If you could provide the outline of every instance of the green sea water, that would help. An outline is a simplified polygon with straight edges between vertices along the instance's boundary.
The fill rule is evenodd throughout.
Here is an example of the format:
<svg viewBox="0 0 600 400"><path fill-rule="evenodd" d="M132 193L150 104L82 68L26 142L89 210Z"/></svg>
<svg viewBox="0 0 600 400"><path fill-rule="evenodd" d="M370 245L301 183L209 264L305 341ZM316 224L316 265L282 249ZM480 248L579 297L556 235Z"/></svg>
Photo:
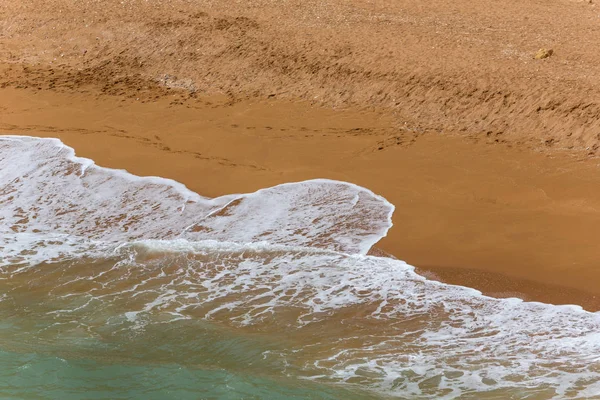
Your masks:
<svg viewBox="0 0 600 400"><path fill-rule="evenodd" d="M68 400L91 399L146 399L150 400L175 399L181 400L216 399L360 399L376 398L371 395L309 382L299 382L292 379L274 379L231 372L221 369L209 370L172 364L158 365L141 365L109 363L86 359L66 359L49 355L0 351L0 399L61 399Z"/></svg>
<svg viewBox="0 0 600 400"><path fill-rule="evenodd" d="M10 338L10 343L4 343L13 349L0 348L0 399L180 399L368 399L381 397L356 387L348 388L279 374L280 363L265 360L261 353L268 349L278 349L273 340L267 341L263 338L241 337L200 322L184 320L166 324L155 324L141 334L116 336L109 340L98 341L82 336L80 332L65 332L46 341L40 338L39 333L16 331L14 326L3 324L2 339ZM179 359L183 362L172 362Z"/></svg>

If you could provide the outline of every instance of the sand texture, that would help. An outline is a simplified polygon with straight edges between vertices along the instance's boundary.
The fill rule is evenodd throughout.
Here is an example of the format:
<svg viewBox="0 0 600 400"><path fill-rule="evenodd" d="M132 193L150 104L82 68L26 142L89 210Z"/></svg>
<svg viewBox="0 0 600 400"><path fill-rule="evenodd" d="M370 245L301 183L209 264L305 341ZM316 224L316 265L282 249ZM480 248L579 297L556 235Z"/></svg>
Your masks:
<svg viewBox="0 0 600 400"><path fill-rule="evenodd" d="M600 67L597 45L600 41L599 10L587 1L551 0L510 0L499 3L478 0L390 1L268 1L96 0L73 1L6 0L0 5L1 59L6 62L50 66L66 72L50 77L31 69L3 82L11 86L23 85L68 90L95 83L107 94L136 96L144 79L202 93L226 93L233 99L274 97L306 100L329 106L353 106L385 109L394 114L399 128L417 132L453 132L478 138L534 147L546 146L561 149L577 149L595 154L599 143L598 78ZM552 56L544 59L533 58L541 48L553 50Z"/></svg>

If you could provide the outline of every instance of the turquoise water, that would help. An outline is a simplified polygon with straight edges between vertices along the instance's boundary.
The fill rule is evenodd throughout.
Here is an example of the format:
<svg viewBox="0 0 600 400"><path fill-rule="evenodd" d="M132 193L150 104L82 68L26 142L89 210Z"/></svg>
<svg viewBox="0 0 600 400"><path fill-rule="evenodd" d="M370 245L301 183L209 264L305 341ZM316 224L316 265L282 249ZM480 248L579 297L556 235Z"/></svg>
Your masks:
<svg viewBox="0 0 600 400"><path fill-rule="evenodd" d="M355 387L350 390L339 385L324 384L282 375L282 360L265 360L264 351L284 351L285 343L253 335L241 335L201 321L181 320L168 323L151 323L141 332L112 332L100 340L92 339L81 332L64 331L47 336L39 334L47 327L37 322L35 331L23 332L23 326L3 324L0 336L4 338L4 347L13 347L14 351L0 350L0 398L7 399L243 399L368 399L381 397ZM6 308L1 308L0 317L5 321L11 318ZM41 305L32 302L28 304L30 312ZM27 320L19 315L20 321Z"/></svg>
<svg viewBox="0 0 600 400"><path fill-rule="evenodd" d="M271 379L232 373L225 370L206 370L175 365L139 365L107 364L85 359L64 359L53 356L36 354L25 354L0 351L0 399L50 399L79 400L83 398L90 399L178 399L182 400L215 399L361 399L375 398L368 394L288 379Z"/></svg>

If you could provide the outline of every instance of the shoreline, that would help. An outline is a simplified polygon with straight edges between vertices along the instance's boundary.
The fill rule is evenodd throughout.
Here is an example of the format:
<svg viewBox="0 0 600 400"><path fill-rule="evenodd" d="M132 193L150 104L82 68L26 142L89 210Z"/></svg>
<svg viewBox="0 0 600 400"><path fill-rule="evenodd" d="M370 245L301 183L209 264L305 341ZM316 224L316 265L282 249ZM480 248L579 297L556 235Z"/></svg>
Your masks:
<svg viewBox="0 0 600 400"><path fill-rule="evenodd" d="M593 0L431 0L423 3L410 0L79 0L0 0L0 115L3 234L2 307L7 320L4 338L9 350L0 361L7 371L6 396L27 394L70 393L162 393L193 397L199 393L218 396L443 397L564 397L600 395L600 341L600 253L597 249L600 227L600 7ZM10 371L24 363L29 379ZM57 385L49 381L58 373L71 378ZM108 363L99 371L94 360Z"/></svg>
<svg viewBox="0 0 600 400"><path fill-rule="evenodd" d="M377 247L415 266L420 274L446 282L474 288L494 297L516 297L553 304L578 304L591 311L600 310L600 292L594 284L600 273L595 270L600 258L594 250L593 239L600 231L600 188L600 176L596 159L578 160L569 155L550 156L526 150L469 141L458 137L433 134L406 136L395 145L379 151L379 144L398 132L392 119L378 113L352 110L333 110L304 103L284 102L280 100L231 102L225 97L199 97L177 105L168 97L145 103L132 99L88 93L6 88L0 94L0 131L6 134L57 137L75 149L77 156L91 158L100 166L123 169L137 175L152 175L176 180L201 195L211 197L232 193L249 192L280 183L316 178L326 178L347 181L370 189L395 205L394 226Z"/></svg>

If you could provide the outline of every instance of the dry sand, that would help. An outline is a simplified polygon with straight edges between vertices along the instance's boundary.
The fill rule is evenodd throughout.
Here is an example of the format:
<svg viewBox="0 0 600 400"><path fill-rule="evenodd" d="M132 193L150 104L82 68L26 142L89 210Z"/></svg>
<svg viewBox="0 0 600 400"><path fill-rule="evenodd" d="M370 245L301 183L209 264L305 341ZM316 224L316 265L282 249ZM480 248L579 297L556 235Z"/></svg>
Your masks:
<svg viewBox="0 0 600 400"><path fill-rule="evenodd" d="M576 303L597 311L600 307L600 254L595 245L600 233L600 166L595 154L600 144L599 57L595 52L600 39L599 10L589 2L525 0L496 3L485 1L249 1L79 1L5 0L0 7L0 132L58 137L100 165L175 179L206 196L251 191L278 183L323 177L348 181L373 189L396 205L395 226L379 247L414 265L433 278L474 287L497 296L513 295L554 303ZM552 48L555 54L543 60L532 59L540 47Z"/></svg>

